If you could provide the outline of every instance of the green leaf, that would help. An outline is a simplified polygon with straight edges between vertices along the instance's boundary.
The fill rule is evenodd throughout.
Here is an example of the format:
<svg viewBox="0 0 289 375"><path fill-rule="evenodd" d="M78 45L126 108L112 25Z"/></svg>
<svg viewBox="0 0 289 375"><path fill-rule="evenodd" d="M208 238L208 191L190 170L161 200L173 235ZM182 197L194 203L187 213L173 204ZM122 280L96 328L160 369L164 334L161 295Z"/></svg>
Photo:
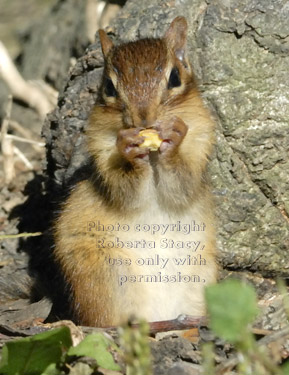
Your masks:
<svg viewBox="0 0 289 375"><path fill-rule="evenodd" d="M57 375L61 374L61 372L57 367L56 363L53 363L49 365L44 371L41 375Z"/></svg>
<svg viewBox="0 0 289 375"><path fill-rule="evenodd" d="M207 307L210 318L210 325L213 331L220 337L230 342L234 343L242 341L246 332L247 327L249 323L253 322L258 313L256 294L252 287L237 280L227 280L221 283L207 287L205 291L205 296L207 304Z"/></svg>
<svg viewBox="0 0 289 375"><path fill-rule="evenodd" d="M115 362L112 355L109 351L110 347L116 348L115 344L100 333L98 333L89 335L81 342L75 347L70 348L67 354L70 356L86 356L95 359L98 365L103 368L111 370L120 370L120 368Z"/></svg>
<svg viewBox="0 0 289 375"><path fill-rule="evenodd" d="M79 362L80 363L76 363L71 369L70 367L69 375L90 375L94 373L95 375L95 371L87 364Z"/></svg>
<svg viewBox="0 0 289 375"><path fill-rule="evenodd" d="M63 354L72 344L70 332L67 327L63 327L46 332L30 337L9 342L4 345L2 352L2 359L0 365L0 373L4 375L38 375L45 371L50 364L59 363Z"/></svg>
<svg viewBox="0 0 289 375"><path fill-rule="evenodd" d="M289 362L287 361L281 368L282 372L281 371L282 375L289 375Z"/></svg>

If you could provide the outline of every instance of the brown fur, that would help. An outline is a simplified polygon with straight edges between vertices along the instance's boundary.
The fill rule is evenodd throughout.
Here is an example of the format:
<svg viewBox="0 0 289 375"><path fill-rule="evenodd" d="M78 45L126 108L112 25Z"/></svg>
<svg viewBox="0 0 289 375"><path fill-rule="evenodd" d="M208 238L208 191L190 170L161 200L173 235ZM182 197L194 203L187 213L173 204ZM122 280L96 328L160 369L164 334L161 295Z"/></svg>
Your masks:
<svg viewBox="0 0 289 375"><path fill-rule="evenodd" d="M145 39L115 47L104 32L100 32L102 47L106 62L103 84L98 102L91 113L87 135L89 151L94 160L95 172L90 179L79 184L68 199L55 226L55 257L62 267L67 283L71 286L72 304L77 318L82 324L104 326L119 324L134 313L151 320L172 319L181 313L200 315L204 313L203 284L182 282L176 284L136 282L118 286L120 275L154 274L160 271L170 274L178 271L189 275L196 272L209 283L215 281L216 275L215 252L215 234L211 198L205 175L208 157L211 152L214 139L213 133L214 125L203 103L196 86L186 54L186 23L183 17L177 17L163 39ZM130 248L97 248L96 241L103 237L107 240L133 241L142 238L140 234L120 232L106 232L88 231L87 224L98 220L104 225L117 223L128 224L132 228L137 224L188 222L192 220L206 223L206 231L193 233L189 236L178 233L168 233L168 238L180 240L199 240L206 246L202 254L207 260L206 266L195 266L169 267L162 270L155 266L138 267L133 264L137 258L153 257L157 254L169 258L170 265L174 256L186 256L190 251L179 252L174 249L158 249L153 250ZM139 130L150 126L159 131L161 138L168 141L168 149L144 158L138 157ZM168 90L168 82L171 70L175 67L179 70L181 85ZM130 258L132 265L111 266L104 260L109 256L115 258ZM105 78L110 78L117 92L117 96L107 96L105 92ZM147 240L161 239L147 234L142 235ZM127 144L132 144L135 148L127 153Z"/></svg>

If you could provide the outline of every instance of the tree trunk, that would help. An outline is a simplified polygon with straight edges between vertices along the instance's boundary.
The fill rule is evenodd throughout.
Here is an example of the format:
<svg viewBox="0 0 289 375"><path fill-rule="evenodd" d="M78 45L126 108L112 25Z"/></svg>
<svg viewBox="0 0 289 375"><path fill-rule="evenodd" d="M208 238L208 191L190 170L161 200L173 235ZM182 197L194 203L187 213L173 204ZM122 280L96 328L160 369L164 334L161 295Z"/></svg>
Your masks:
<svg viewBox="0 0 289 375"><path fill-rule="evenodd" d="M289 90L289 30L288 26L289 8L286 0L260 2L256 0L209 1L195 0L173 1L169 2L150 0L145 2L128 1L112 28L118 42L148 36L161 36L176 15L185 15L189 23L189 46L191 58L202 92L216 119L217 125L216 152L210 164L210 171L215 196L218 225L218 247L222 264L227 267L261 272L265 275L276 275L289 276L289 180L288 176L289 164L288 152L289 146ZM78 60L70 75L68 83L59 101L58 107L50 116L43 129L47 144L47 175L54 184L48 188L53 192L64 188L85 176L87 156L83 134L89 113L94 103L101 75L103 62L98 38L95 44L90 46L85 55Z"/></svg>

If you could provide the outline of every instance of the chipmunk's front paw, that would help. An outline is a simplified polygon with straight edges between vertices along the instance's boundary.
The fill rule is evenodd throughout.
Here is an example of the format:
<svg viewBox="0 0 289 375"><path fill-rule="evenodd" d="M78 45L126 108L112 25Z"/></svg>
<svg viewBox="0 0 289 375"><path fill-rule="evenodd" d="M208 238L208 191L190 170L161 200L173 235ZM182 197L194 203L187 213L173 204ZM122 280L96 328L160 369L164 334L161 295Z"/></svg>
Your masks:
<svg viewBox="0 0 289 375"><path fill-rule="evenodd" d="M172 156L176 153L178 148L187 134L188 128L184 121L178 117L174 116L167 122L161 123L159 126L159 130L160 136L163 140L160 148L160 152L164 157L168 157Z"/></svg>
<svg viewBox="0 0 289 375"><path fill-rule="evenodd" d="M125 160L132 164L132 165L139 164L143 163L149 160L149 148L140 147L146 139L138 134L142 130L139 128L131 128L129 129L121 129L118 133L116 144L119 152Z"/></svg>

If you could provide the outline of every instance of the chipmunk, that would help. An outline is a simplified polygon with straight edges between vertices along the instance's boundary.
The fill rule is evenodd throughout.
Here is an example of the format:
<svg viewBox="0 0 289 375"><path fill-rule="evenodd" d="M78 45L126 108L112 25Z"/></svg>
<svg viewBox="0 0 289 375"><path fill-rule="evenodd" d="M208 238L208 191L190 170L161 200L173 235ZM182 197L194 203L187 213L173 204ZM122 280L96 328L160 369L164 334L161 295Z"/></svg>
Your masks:
<svg viewBox="0 0 289 375"><path fill-rule="evenodd" d="M72 306L77 321L82 324L103 327L120 324L133 314L146 319L150 322L173 319L182 314L200 316L205 313L203 292L204 286L216 280L215 243L215 233L212 200L206 177L206 168L214 141L214 124L201 99L187 55L187 23L184 17L176 17L162 39L143 39L116 46L102 29L99 33L105 64L99 98L91 113L86 136L89 152L93 159L94 173L75 187L64 205L55 225L55 257L61 268L71 292Z"/></svg>

